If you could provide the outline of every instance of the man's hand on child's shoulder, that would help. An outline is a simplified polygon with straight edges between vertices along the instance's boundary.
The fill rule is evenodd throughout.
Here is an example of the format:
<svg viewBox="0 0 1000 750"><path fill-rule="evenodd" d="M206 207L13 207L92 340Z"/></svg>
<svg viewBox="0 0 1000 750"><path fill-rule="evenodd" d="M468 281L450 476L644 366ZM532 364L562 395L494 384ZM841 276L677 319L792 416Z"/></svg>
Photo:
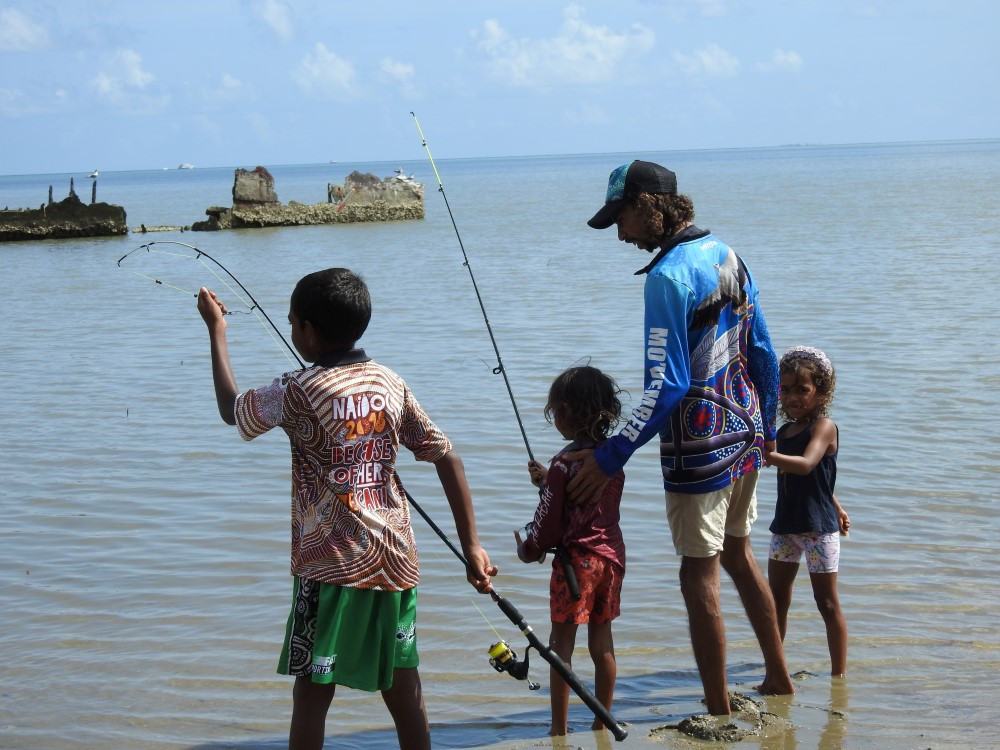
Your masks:
<svg viewBox="0 0 1000 750"><path fill-rule="evenodd" d="M567 486L567 500L570 505L590 505L599 501L607 484L611 478L603 472L594 457L594 449L581 449L563 454L562 458L570 462L581 461L582 465L577 473L570 480Z"/></svg>

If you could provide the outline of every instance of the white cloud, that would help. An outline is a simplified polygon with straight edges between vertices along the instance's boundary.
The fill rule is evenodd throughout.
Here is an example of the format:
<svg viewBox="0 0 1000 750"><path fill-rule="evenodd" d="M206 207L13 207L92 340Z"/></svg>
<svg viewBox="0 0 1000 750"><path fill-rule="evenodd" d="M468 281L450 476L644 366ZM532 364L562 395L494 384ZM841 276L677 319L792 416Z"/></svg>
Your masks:
<svg viewBox="0 0 1000 750"><path fill-rule="evenodd" d="M312 52L301 60L292 75L294 82L307 94L326 99L350 96L353 92L355 73L353 65L325 47L323 43L317 42Z"/></svg>
<svg viewBox="0 0 1000 750"><path fill-rule="evenodd" d="M70 101L67 91L63 89L58 89L46 94L32 93L33 98L29 99L21 89L0 88L0 114L12 117L51 113L61 110Z"/></svg>
<svg viewBox="0 0 1000 750"><path fill-rule="evenodd" d="M49 45L49 36L45 27L33 21L26 15L17 9L9 8L0 8L0 52L17 52L30 51L44 48Z"/></svg>
<svg viewBox="0 0 1000 750"><path fill-rule="evenodd" d="M388 57L382 59L379 64L382 78L397 84L402 94L411 99L419 98L420 92L414 82L415 76L415 67L411 64L401 62Z"/></svg>
<svg viewBox="0 0 1000 750"><path fill-rule="evenodd" d="M218 80L202 89L202 95L208 102L230 103L254 98L251 88L231 74L227 72L221 75Z"/></svg>
<svg viewBox="0 0 1000 750"><path fill-rule="evenodd" d="M380 62L380 69L389 77L401 83L407 83L413 79L415 71L413 64L404 63L388 58L383 58Z"/></svg>
<svg viewBox="0 0 1000 750"><path fill-rule="evenodd" d="M127 49L122 49L117 51L109 63L111 70L101 72L90 82L100 97L108 102L116 103L123 99L127 89L141 90L148 86L155 78L142 68L142 56L133 50Z"/></svg>
<svg viewBox="0 0 1000 750"><path fill-rule="evenodd" d="M23 93L17 89L12 89L0 88L0 114L11 116L25 115L28 111L23 103L24 101Z"/></svg>
<svg viewBox="0 0 1000 750"><path fill-rule="evenodd" d="M734 77L741 71L741 62L717 44L713 43L690 54L686 54L676 51L672 54L674 61L681 70L689 75L698 77L717 78Z"/></svg>
<svg viewBox="0 0 1000 750"><path fill-rule="evenodd" d="M580 85L602 83L618 78L618 69L624 60L634 60L653 48L655 40L653 31L637 23L627 32L615 32L604 26L589 25L583 19L583 9L571 4L564 12L564 21L556 35L550 38L514 38L495 20L487 20L474 35L478 40L478 49L485 55L490 74L497 80L512 86L543 87L554 85Z"/></svg>
<svg viewBox="0 0 1000 750"><path fill-rule="evenodd" d="M291 19L291 7L280 0L264 0L254 5L254 13L281 39L286 41L292 39L294 35L294 28Z"/></svg>
<svg viewBox="0 0 1000 750"><path fill-rule="evenodd" d="M795 51L776 49L768 61L757 64L756 68L761 71L770 72L774 71L779 72L798 72L804 66L804 62L801 56Z"/></svg>

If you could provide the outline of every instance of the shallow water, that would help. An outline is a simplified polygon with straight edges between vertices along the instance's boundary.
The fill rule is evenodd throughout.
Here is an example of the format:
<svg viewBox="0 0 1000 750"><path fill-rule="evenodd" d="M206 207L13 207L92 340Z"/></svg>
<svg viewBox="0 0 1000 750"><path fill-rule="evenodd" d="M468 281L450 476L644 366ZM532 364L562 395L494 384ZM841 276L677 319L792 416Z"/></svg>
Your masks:
<svg viewBox="0 0 1000 750"><path fill-rule="evenodd" d="M288 443L276 433L246 445L216 417L205 331L191 298L128 272L154 264L148 253L121 256L149 240L190 242L219 260L239 278L284 333L288 294L298 277L317 268L343 264L363 273L373 293L375 316L362 343L371 355L402 373L425 408L451 437L467 466L484 544L503 571L495 584L545 640L548 566L520 564L511 531L529 519L536 503L525 470L526 452L452 225L426 163L273 167L279 199L316 202L352 168L387 176L399 165L428 185L426 221L0 244L6 291L0 299L6 397L0 404L0 748L278 748L286 743L291 681L273 673L287 606ZM1000 562L992 551L999 527L996 403L1000 390L1000 352L988 306L998 285L1000 141L636 154L674 167L706 226L742 253L757 279L776 348L805 342L826 349L839 369L834 415L841 431L838 494L853 518L838 582L850 633L849 678L831 682L823 626L801 573L785 647L792 672L805 672L796 697L765 701L793 729L730 747L795 748L994 748L1000 659L996 630ZM587 356L633 394L641 393L641 278L632 276L646 256L583 224L602 200L605 175L632 155L443 161L438 165L535 456L547 459L562 443L540 414L550 377ZM466 748L690 746L690 741L649 732L703 710L656 470L655 446L645 446L628 466L622 521L630 560L615 637L619 668L615 715L630 726L622 744L589 732L589 711L574 703L569 740L548 740L547 668L532 652L532 677L544 683L538 693L490 668L485 651L501 636L523 657L525 640L491 601L468 588L458 562L421 519L415 520L422 565L419 629L421 670L436 747ZM232 169L102 174L98 198L126 206L130 226L192 223L209 206L229 203ZM330 713L328 746L363 749L395 746L391 724L378 696L343 690ZM291 364L262 325L248 314L230 318L231 350L240 386L262 385ZM731 688L748 693L762 676L761 657L732 586L724 582ZM432 469L405 458L401 470L408 490L448 533L455 533ZM70 175L0 177L0 202L13 206L40 203L51 183L58 201ZM205 283L231 295L201 265L178 261L161 270L189 291ZM775 479L763 477L753 546L764 562ZM573 668L587 681L593 674L581 639ZM76 175L77 192L89 195L89 182Z"/></svg>

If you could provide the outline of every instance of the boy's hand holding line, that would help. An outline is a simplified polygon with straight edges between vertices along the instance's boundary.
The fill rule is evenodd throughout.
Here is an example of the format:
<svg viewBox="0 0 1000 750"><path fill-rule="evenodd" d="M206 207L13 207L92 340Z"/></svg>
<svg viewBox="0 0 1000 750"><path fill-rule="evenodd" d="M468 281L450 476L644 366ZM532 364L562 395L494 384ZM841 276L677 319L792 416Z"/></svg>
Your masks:
<svg viewBox="0 0 1000 750"><path fill-rule="evenodd" d="M213 377L220 416L226 424L235 425L236 421L234 412L236 398L239 392L230 363L226 338L227 323L224 316L227 312L226 307L214 292L202 286L198 294L197 307L209 331L211 350Z"/></svg>
<svg viewBox="0 0 1000 750"><path fill-rule="evenodd" d="M226 324L224 316L228 312L224 304L217 296L214 292L204 287L199 290L197 306L206 324L210 329L220 324L225 328Z"/></svg>

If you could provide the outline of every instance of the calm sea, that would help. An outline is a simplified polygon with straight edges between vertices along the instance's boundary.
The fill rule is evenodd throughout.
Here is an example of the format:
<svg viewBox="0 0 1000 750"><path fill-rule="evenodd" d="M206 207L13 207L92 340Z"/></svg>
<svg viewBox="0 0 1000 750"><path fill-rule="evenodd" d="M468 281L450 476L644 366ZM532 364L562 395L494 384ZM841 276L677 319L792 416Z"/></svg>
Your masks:
<svg viewBox="0 0 1000 750"><path fill-rule="evenodd" d="M284 333L289 291L304 273L337 264L359 270L370 284L376 314L362 343L371 355L399 371L465 459L483 542L502 570L495 584L545 640L548 566L518 563L511 531L530 519L537 498L527 479L525 447L450 219L429 166L417 148L412 162L270 166L281 201L318 202L354 168L389 177L398 166L428 185L424 221L368 225L164 234L0 245L3 397L0 409L0 748L264 749L285 745L292 683L274 672L289 597L287 440L275 433L247 445L217 418L204 328L191 297L129 271L157 276L188 292L207 284L232 301L233 294L201 264L139 252L118 266L118 258L150 240L191 243L234 273ZM698 220L742 253L762 288L762 303L777 349L803 343L826 349L839 369L834 415L842 431L838 493L854 524L843 546L839 588L850 632L849 677L831 683L825 635L803 571L796 590L786 646L790 670L803 673L795 698L765 701L792 728L732 748L996 748L1000 675L998 531L1000 354L993 308L1000 283L1000 140L438 161L440 172L535 455L546 460L562 443L540 413L551 377L585 359L613 374L634 400L641 391L643 253L584 223L602 202L607 173L633 156L666 163L695 202ZM619 667L615 712L631 731L623 744L592 734L588 709L574 703L569 740L548 741L547 664L530 654L537 692L489 667L486 649L502 636L522 656L526 642L489 598L475 595L453 555L420 518L414 518L422 561L419 631L421 669L436 747L470 748L689 746L652 730L703 710L657 472L655 446L649 445L628 464L622 519L630 562L615 636ZM186 225L203 217L206 206L231 204L233 168L101 173L97 198L126 207L129 225ZM330 747L365 749L393 747L396 738L379 696L342 690L327 722ZM230 318L231 350L240 386L261 386L290 365L283 349L252 314ZM762 659L731 583L723 581L731 689L749 692L762 675ZM73 176L78 194L90 199L86 175L0 176L0 204L18 208L64 197ZM410 492L450 535L455 531L432 468L406 458L400 470ZM765 562L776 479L770 469L763 477L753 547ZM593 673L582 634L573 667L587 681Z"/></svg>

